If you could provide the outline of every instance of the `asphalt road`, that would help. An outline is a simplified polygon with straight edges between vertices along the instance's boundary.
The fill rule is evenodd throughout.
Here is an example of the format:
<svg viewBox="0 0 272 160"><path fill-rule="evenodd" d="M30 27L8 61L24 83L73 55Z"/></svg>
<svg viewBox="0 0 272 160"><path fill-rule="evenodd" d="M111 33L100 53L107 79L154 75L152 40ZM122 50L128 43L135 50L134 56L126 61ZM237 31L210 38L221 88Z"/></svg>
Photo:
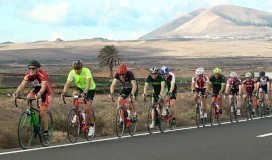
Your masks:
<svg viewBox="0 0 272 160"><path fill-rule="evenodd" d="M231 124L225 124L218 126L207 127L198 129L194 127L185 129L181 128L175 131L150 135L148 134L143 134L135 137L123 138L119 139L115 138L107 139L101 139L97 141L74 145L68 144L64 144L61 146L51 146L47 148L41 148L30 150L21 150L15 149L15 151L8 150L0 150L0 160L58 160L74 160L81 159L104 160L118 160L122 159L133 160L158 160L162 159L193 160L199 159L204 160L272 160L272 136L258 137L257 136L272 132L272 118L268 118L266 119L258 119L256 120Z"/></svg>

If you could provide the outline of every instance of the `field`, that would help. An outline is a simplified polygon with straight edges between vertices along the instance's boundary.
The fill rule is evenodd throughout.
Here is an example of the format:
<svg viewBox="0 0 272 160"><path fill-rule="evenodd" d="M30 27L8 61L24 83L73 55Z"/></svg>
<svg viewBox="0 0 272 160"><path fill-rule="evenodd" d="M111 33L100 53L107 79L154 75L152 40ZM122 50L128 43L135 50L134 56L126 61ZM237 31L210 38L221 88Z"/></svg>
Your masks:
<svg viewBox="0 0 272 160"><path fill-rule="evenodd" d="M51 77L58 86L62 87L64 83L73 59L82 59L85 65L91 69L95 79L101 77L108 77L109 73L108 68L99 68L96 58L100 50L103 46L112 44L118 47L121 55L123 55L129 67L135 74L137 78L143 78L147 76L149 67L155 65L159 67L163 65L169 66L178 78L179 91L177 99L178 121L178 126L193 124L194 113L192 107L193 103L189 94L191 93L185 88L190 88L190 78L193 74L196 67L204 66L206 70L206 73L210 75L214 66L219 66L222 70L224 75L228 75L230 71L235 71L240 75L248 71L261 71L259 70L271 71L272 53L272 41L264 40L201 40L179 41L130 41L132 42L118 41L80 40L82 41L58 42L46 42L19 44L0 44L0 83L0 98L1 102L0 122L2 127L0 134L0 148L9 148L18 147L16 127L18 118L23 108L15 108L12 100L4 96L8 92L13 92L15 87L19 84L22 79L22 75L26 72L26 65L29 59L38 59L42 64L42 68L52 75L59 75ZM93 105L97 118L97 131L96 136L113 135L113 123L115 111L115 104L111 102L106 93L102 94L97 94ZM65 119L70 105L64 105L59 97L57 92L50 108L53 111L55 124L54 142L58 142L67 141L65 130ZM146 130L144 123L148 104L144 103L141 97L143 84L140 84L140 94L138 98L139 130ZM10 73L18 75L17 77L11 75ZM60 90L55 91L60 92Z"/></svg>

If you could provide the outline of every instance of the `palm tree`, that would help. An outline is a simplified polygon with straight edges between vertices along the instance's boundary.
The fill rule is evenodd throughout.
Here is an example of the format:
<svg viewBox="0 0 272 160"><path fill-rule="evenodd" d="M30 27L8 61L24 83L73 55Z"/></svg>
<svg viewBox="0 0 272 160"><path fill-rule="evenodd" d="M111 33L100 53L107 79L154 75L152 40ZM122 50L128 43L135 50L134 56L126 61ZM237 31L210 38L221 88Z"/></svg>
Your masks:
<svg viewBox="0 0 272 160"><path fill-rule="evenodd" d="M99 55L97 57L99 64L99 66L104 67L108 66L110 70L110 77L113 77L113 66L119 64L124 61L123 57L122 55L118 55L119 51L117 47L113 45L106 45L99 51Z"/></svg>

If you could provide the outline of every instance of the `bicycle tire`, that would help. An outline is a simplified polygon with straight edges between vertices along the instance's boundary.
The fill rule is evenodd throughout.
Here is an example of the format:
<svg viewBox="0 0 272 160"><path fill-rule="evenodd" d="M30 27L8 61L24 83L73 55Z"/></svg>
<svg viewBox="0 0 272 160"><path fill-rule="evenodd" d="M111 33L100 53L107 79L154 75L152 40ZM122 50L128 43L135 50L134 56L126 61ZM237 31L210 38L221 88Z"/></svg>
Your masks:
<svg viewBox="0 0 272 160"><path fill-rule="evenodd" d="M18 129L17 131L18 135L18 139L20 147L23 149L27 149L31 144L34 136L34 132L33 119L32 119L29 111L26 111L22 113L19 119Z"/></svg>
<svg viewBox="0 0 272 160"><path fill-rule="evenodd" d="M199 106L195 108L196 113L195 118L197 127L199 128L200 126L200 115Z"/></svg>
<svg viewBox="0 0 272 160"><path fill-rule="evenodd" d="M67 134L68 138L71 143L76 143L78 139L80 131L80 126L79 115L78 117L76 109L71 109L68 115L67 120ZM73 117L76 116L75 118Z"/></svg>
<svg viewBox="0 0 272 160"><path fill-rule="evenodd" d="M210 107L210 121L211 127L214 123L214 114L213 107L214 109L214 104L212 103Z"/></svg>
<svg viewBox="0 0 272 160"><path fill-rule="evenodd" d="M155 129L156 124L154 127L155 128L150 128L150 126L152 123L152 112L153 108L155 113L156 111L155 110L157 109L154 109L154 106L150 106L148 111L147 120L147 128L149 133L152 134L153 134L153 133ZM156 118L156 112L155 114L155 120Z"/></svg>
<svg viewBox="0 0 272 160"><path fill-rule="evenodd" d="M231 123L235 122L234 121L234 119L237 119L235 118L236 114L236 111L234 105L233 107L233 103L232 103L229 108L230 108L229 114ZM231 111L232 109L232 113Z"/></svg>
<svg viewBox="0 0 272 160"><path fill-rule="evenodd" d="M115 125L116 133L117 137L121 138L124 132L125 127L125 123L123 119L123 123L121 123L120 118L120 116L123 111L123 107L121 107L123 106L119 107L116 113L115 121Z"/></svg>
<svg viewBox="0 0 272 160"><path fill-rule="evenodd" d="M95 135L95 115L93 110L91 107L91 114L93 115L94 123L93 125L94 129L94 134L92 136L88 136L89 131L89 127L91 126L88 125L86 126L85 135L85 137L87 141L91 141L91 140ZM86 123L86 120L85 121Z"/></svg>
<svg viewBox="0 0 272 160"><path fill-rule="evenodd" d="M52 114L50 111L46 111L48 123L48 129L49 137L48 139L44 139L42 133L43 135L43 128L41 124L41 121L39 125L40 125L40 131L41 131L39 135L39 137L41 144L45 147L46 147L50 144L53 133L54 126L52 125L54 125L53 121Z"/></svg>
<svg viewBox="0 0 272 160"><path fill-rule="evenodd" d="M130 125L128 126L129 134L132 136L134 136L137 128L137 122L131 122L130 120Z"/></svg>
<svg viewBox="0 0 272 160"><path fill-rule="evenodd" d="M167 122L166 116L161 116L163 117L159 118L160 123L159 124L159 129L162 134L165 130L166 130L168 121Z"/></svg>

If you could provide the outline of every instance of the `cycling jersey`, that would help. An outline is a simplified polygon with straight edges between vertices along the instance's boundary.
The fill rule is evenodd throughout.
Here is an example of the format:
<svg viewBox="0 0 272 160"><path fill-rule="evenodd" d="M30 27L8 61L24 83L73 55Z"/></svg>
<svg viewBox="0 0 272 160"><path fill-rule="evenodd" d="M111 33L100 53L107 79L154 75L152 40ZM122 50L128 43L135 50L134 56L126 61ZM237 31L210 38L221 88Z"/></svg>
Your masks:
<svg viewBox="0 0 272 160"><path fill-rule="evenodd" d="M169 92L171 87L171 82L175 82L175 75L171 72L169 72L169 76L170 77L166 78L164 76L167 89L167 92ZM177 91L177 87L176 82L174 88L173 93L176 93Z"/></svg>
<svg viewBox="0 0 272 160"><path fill-rule="evenodd" d="M210 83L212 84L213 90L213 94L219 94L220 89L221 91L221 86L224 85L225 85L225 81L226 81L224 76L222 75L220 75L220 77L216 79L214 75L213 74L210 78Z"/></svg>
<svg viewBox="0 0 272 160"><path fill-rule="evenodd" d="M120 74L116 73L114 78L118 80L122 83L124 89L125 88L133 88L133 86L131 82L133 80L135 80L134 74L130 71L127 71L127 73L123 75L118 75Z"/></svg>
<svg viewBox="0 0 272 160"><path fill-rule="evenodd" d="M246 93L252 93L255 87L254 88L254 84L257 83L252 79L251 79L248 81L245 80L241 83L244 84L246 87Z"/></svg>
<svg viewBox="0 0 272 160"><path fill-rule="evenodd" d="M145 83L147 84L151 83L152 84L155 95L159 95L161 90L161 85L166 83L165 82L165 81L162 75L160 73L159 75L158 73L157 78L153 79L150 74L146 79Z"/></svg>
<svg viewBox="0 0 272 160"><path fill-rule="evenodd" d="M259 87L263 89L263 91L267 94L268 93L267 82L271 83L270 82L269 77L265 76L264 77L260 77L259 82L258 80L259 84Z"/></svg>
<svg viewBox="0 0 272 160"><path fill-rule="evenodd" d="M239 92L239 87L241 84L241 80L239 79L235 79L229 78L227 81L227 83L230 87L231 88L230 91L231 94L235 94Z"/></svg>
<svg viewBox="0 0 272 160"><path fill-rule="evenodd" d="M49 101L49 97L52 92L52 88L47 79L47 75L46 72L40 69L39 69L37 73L38 74L32 75L31 75L29 71L28 71L24 77L24 81L29 82L31 83L34 88L35 89L30 92L34 92L32 93L36 94L40 91L41 87L41 83L43 82L47 82L46 86L46 90L45 91L41 96L42 102L45 103L45 101L48 105Z"/></svg>
<svg viewBox="0 0 272 160"><path fill-rule="evenodd" d="M206 76L204 76L200 78L196 77L197 76L192 77L192 82L195 82L195 88L200 89L206 89L207 86L206 85L207 82L209 82L209 77L205 75Z"/></svg>
<svg viewBox="0 0 272 160"><path fill-rule="evenodd" d="M83 90L85 90L87 82L87 79L91 78L90 89L90 90L94 90L96 88L96 84L94 82L93 77L89 69L83 67L81 72L80 74L76 74L74 69L69 72L71 73L69 73L67 81L71 81L76 82L74 83L78 86L77 87Z"/></svg>

